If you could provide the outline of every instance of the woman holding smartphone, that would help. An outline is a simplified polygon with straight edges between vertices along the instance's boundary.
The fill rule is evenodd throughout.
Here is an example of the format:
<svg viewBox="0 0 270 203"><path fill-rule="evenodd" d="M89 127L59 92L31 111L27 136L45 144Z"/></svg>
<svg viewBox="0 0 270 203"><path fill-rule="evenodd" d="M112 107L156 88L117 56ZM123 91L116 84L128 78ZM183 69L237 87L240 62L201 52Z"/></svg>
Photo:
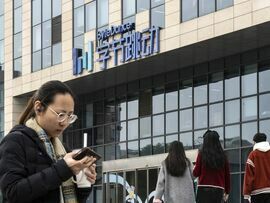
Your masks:
<svg viewBox="0 0 270 203"><path fill-rule="evenodd" d="M94 183L96 178L95 165L95 158L86 156L80 160L73 160L75 152L67 153L59 137L68 126L76 121L77 117L74 113L74 108L75 96L69 87L60 81L49 81L41 86L30 99L23 113L19 120L19 124L12 128L10 132L5 136L0 145L0 184L4 202L15 203L53 203L78 203L85 202L91 190L90 183ZM78 174L78 173L83 170L89 182L89 189L82 189L77 187L73 180L73 176Z"/></svg>

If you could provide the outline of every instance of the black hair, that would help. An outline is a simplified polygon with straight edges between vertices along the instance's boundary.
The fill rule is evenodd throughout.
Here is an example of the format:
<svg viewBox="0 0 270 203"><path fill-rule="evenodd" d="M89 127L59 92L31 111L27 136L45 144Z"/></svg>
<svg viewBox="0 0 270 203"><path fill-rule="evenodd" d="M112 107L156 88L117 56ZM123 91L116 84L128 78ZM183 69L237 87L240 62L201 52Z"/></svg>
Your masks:
<svg viewBox="0 0 270 203"><path fill-rule="evenodd" d="M38 111L42 111L46 110L47 106L52 103L54 102L54 98L56 94L70 94L75 102L75 96L71 89L64 83L60 81L56 80L52 80L43 84L34 94L29 100L27 105L25 109L19 119L19 124L25 124L27 120L31 118L36 116L34 109L34 104L36 101L40 101L43 108Z"/></svg>
<svg viewBox="0 0 270 203"><path fill-rule="evenodd" d="M225 164L226 156L219 140L219 134L215 131L207 130L203 136L203 143L202 147L200 151L202 158L202 162L207 168L214 169L219 169L223 168Z"/></svg>
<svg viewBox="0 0 270 203"><path fill-rule="evenodd" d="M253 138L253 141L257 143L261 142L265 142L267 138L266 134L264 133L256 133Z"/></svg>
<svg viewBox="0 0 270 203"><path fill-rule="evenodd" d="M190 162L189 160L186 156L182 142L176 141L175 141L170 144L169 151L167 158L165 160L166 168L170 175L178 177L181 176L183 176L186 169L189 164L190 166Z"/></svg>

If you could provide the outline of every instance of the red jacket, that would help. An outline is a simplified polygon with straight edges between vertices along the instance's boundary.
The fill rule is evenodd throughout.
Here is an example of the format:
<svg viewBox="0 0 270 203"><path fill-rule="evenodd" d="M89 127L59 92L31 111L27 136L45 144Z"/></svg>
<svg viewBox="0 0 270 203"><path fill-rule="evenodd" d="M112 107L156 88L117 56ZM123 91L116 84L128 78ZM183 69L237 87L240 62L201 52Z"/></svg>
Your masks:
<svg viewBox="0 0 270 203"><path fill-rule="evenodd" d="M211 169L206 167L202 162L202 158L200 152L197 157L196 163L193 171L193 175L196 177L199 177L198 186L199 187L211 187L220 188L225 190L226 194L229 194L230 190L230 175L229 164L227 160L228 159L226 159L224 167L221 169Z"/></svg>
<svg viewBox="0 0 270 203"><path fill-rule="evenodd" d="M246 164L244 180L243 189L243 194L245 199L249 199L250 195L255 195L263 193L270 193L270 147L268 142L262 142L255 144L253 150L249 155Z"/></svg>

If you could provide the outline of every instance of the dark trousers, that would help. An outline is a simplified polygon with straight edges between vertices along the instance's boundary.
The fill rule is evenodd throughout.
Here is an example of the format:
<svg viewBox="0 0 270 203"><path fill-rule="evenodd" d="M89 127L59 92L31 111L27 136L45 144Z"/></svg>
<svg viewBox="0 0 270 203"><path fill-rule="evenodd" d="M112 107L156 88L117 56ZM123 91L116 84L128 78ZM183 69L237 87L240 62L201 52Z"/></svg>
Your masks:
<svg viewBox="0 0 270 203"><path fill-rule="evenodd" d="M223 199L224 190L220 188L208 187L198 187L196 201L198 203L220 203L224 200Z"/></svg>
<svg viewBox="0 0 270 203"><path fill-rule="evenodd" d="M270 203L270 193L266 193L264 194L260 194L251 196L251 202L254 203Z"/></svg>

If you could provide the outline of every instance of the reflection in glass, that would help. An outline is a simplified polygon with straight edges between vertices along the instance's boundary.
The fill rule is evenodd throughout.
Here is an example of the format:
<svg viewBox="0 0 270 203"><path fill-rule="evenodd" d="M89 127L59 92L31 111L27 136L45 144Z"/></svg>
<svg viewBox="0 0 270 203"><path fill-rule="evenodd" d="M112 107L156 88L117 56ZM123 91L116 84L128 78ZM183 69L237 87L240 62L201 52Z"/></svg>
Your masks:
<svg viewBox="0 0 270 203"><path fill-rule="evenodd" d="M49 48L43 49L42 54L43 54L42 63L43 65L42 66L43 68L50 67L51 65L51 47L47 47Z"/></svg>
<svg viewBox="0 0 270 203"><path fill-rule="evenodd" d="M219 135L220 136L219 139L221 143L222 146L224 146L223 142L224 144L224 138L223 127L218 127L220 128L213 128L210 130L216 131Z"/></svg>
<svg viewBox="0 0 270 203"><path fill-rule="evenodd" d="M145 90L147 91L142 91L140 92L139 101L139 113L140 117L145 116L151 115L152 113L152 95L151 90Z"/></svg>
<svg viewBox="0 0 270 203"><path fill-rule="evenodd" d="M148 10L150 5L149 4L150 1L148 0L137 0L137 13L142 12Z"/></svg>
<svg viewBox="0 0 270 203"><path fill-rule="evenodd" d="M144 138L152 136L151 135L151 117L144 117L146 118L141 118L140 121L140 138Z"/></svg>
<svg viewBox="0 0 270 203"><path fill-rule="evenodd" d="M223 100L223 73L218 73L216 74L212 74L211 77L211 81L209 85L209 102L214 102Z"/></svg>
<svg viewBox="0 0 270 203"><path fill-rule="evenodd" d="M152 153L152 148L151 139L141 139L140 142L140 156L151 155Z"/></svg>
<svg viewBox="0 0 270 203"><path fill-rule="evenodd" d="M135 6L135 0L124 0L122 1L123 7L123 18L125 18L135 14L136 7Z"/></svg>
<svg viewBox="0 0 270 203"><path fill-rule="evenodd" d="M178 88L177 87L173 87L173 89L166 90L165 99L166 97L166 111L168 111L173 110L178 108L178 92L176 89L175 91L173 90Z"/></svg>
<svg viewBox="0 0 270 203"><path fill-rule="evenodd" d="M179 93L180 101L180 108L184 108L192 106L192 81L183 81L181 84Z"/></svg>
<svg viewBox="0 0 270 203"><path fill-rule="evenodd" d="M133 142L128 142L128 158L134 157L138 157L139 156L138 141L131 141Z"/></svg>
<svg viewBox="0 0 270 203"><path fill-rule="evenodd" d="M240 175L238 174L232 174L231 177L231 191L230 193L228 202L240 202L240 197L241 193L240 188Z"/></svg>
<svg viewBox="0 0 270 203"><path fill-rule="evenodd" d="M74 37L80 35L84 33L84 8L83 6L75 9L74 10L74 30L73 28L74 32Z"/></svg>
<svg viewBox="0 0 270 203"><path fill-rule="evenodd" d="M137 139L138 139L138 119L133 120L129 121L128 122L128 140Z"/></svg>
<svg viewBox="0 0 270 203"><path fill-rule="evenodd" d="M263 120L261 121L260 122L260 128L259 132L264 133L267 135L267 141L270 141L270 120Z"/></svg>
<svg viewBox="0 0 270 203"><path fill-rule="evenodd" d="M14 68L13 77L17 77L22 75L22 58L21 57L14 60Z"/></svg>
<svg viewBox="0 0 270 203"><path fill-rule="evenodd" d="M148 184L147 183L147 170L138 170L137 173L137 189L138 195L141 199L142 201L146 200L147 196L148 196L147 191L148 191L147 188Z"/></svg>
<svg viewBox="0 0 270 203"><path fill-rule="evenodd" d="M14 53L13 57L15 58L19 58L18 57L22 56L22 32L19 33L15 35L14 34L13 40L14 40L13 44L14 42L14 47L13 52L14 50L13 55Z"/></svg>
<svg viewBox="0 0 270 203"><path fill-rule="evenodd" d="M42 20L43 22L50 19L51 17L51 0L43 0L42 3Z"/></svg>
<svg viewBox="0 0 270 203"><path fill-rule="evenodd" d="M238 100L232 100L234 101L229 101L225 103L225 122L226 124L238 122L240 121L240 101Z"/></svg>
<svg viewBox="0 0 270 203"><path fill-rule="evenodd" d="M110 160L115 160L115 145L113 144L111 145L106 145L105 148L105 161Z"/></svg>
<svg viewBox="0 0 270 203"><path fill-rule="evenodd" d="M270 87L269 83L270 79L270 67L262 67L261 69L260 67L259 78L259 92L261 92L270 91Z"/></svg>
<svg viewBox="0 0 270 203"><path fill-rule="evenodd" d="M240 126L238 125L234 125L230 126L226 126L225 129L225 148L235 148L240 147L241 142L240 141Z"/></svg>
<svg viewBox="0 0 270 203"><path fill-rule="evenodd" d="M138 99L130 101L128 101L128 119L134 118L138 117Z"/></svg>
<svg viewBox="0 0 270 203"><path fill-rule="evenodd" d="M117 108L118 108L117 112L120 111L120 119L119 120L121 121L126 120L126 102L125 101L121 101L118 105Z"/></svg>
<svg viewBox="0 0 270 203"><path fill-rule="evenodd" d="M4 16L2 16L4 15L0 16L0 40L4 39Z"/></svg>
<svg viewBox="0 0 270 203"><path fill-rule="evenodd" d="M126 144L124 141L124 143L120 143L116 144L116 158L119 159L125 158L127 157L127 153Z"/></svg>
<svg viewBox="0 0 270 203"><path fill-rule="evenodd" d="M1 16L4 12L4 0L0 0L0 14ZM144 1L146 0L141 0Z"/></svg>
<svg viewBox="0 0 270 203"><path fill-rule="evenodd" d="M214 104L209 106L209 125L210 127L215 126L222 125L223 123L223 103L217 103L219 104Z"/></svg>
<svg viewBox="0 0 270 203"><path fill-rule="evenodd" d="M246 161L247 163L248 156L252 150L252 146L251 146L247 148L242 148L241 151L241 165L242 171L245 171Z"/></svg>
<svg viewBox="0 0 270 203"><path fill-rule="evenodd" d="M103 144L104 135L103 128L103 127L98 127L94 128L94 145L99 145Z"/></svg>
<svg viewBox="0 0 270 203"><path fill-rule="evenodd" d="M152 99L153 104L152 105L153 110L152 108L152 110L153 114L160 113L164 112L164 94L161 90L161 92L156 92L155 94L155 91Z"/></svg>
<svg viewBox="0 0 270 203"><path fill-rule="evenodd" d="M257 72L256 74L257 68L257 64L253 64L255 65L244 66L246 67L243 69L242 81L242 96L248 96L246 95L256 94L257 92Z"/></svg>
<svg viewBox="0 0 270 203"><path fill-rule="evenodd" d="M263 94L265 95L260 95L259 102L260 100L259 110L260 108L260 118L266 118L270 117L270 94Z"/></svg>
<svg viewBox="0 0 270 203"><path fill-rule="evenodd" d="M230 99L235 98L240 96L240 83L239 70L237 69L234 70L225 72L227 73L224 75L226 76L225 83L225 99Z"/></svg>
<svg viewBox="0 0 270 203"><path fill-rule="evenodd" d="M109 125L105 126L105 138L104 142L106 143L110 143L115 142L115 125Z"/></svg>
<svg viewBox="0 0 270 203"><path fill-rule="evenodd" d="M190 20L197 17L198 13L197 15L197 2L199 1L195 0L182 0L182 11L181 9L182 16L182 20L183 22L186 21Z"/></svg>
<svg viewBox="0 0 270 203"><path fill-rule="evenodd" d="M117 138L119 137L117 136L116 140L117 139L116 141L118 141L118 138L120 142L121 141L126 141L127 137L126 136L126 122L121 122L119 127L118 125L117 128L117 132L116 130L117 134L121 133L120 134L119 136L121 137Z"/></svg>
<svg viewBox="0 0 270 203"><path fill-rule="evenodd" d="M200 148L203 143L203 136L206 131L207 130L200 130L198 131L194 131L194 148Z"/></svg>
<svg viewBox="0 0 270 203"><path fill-rule="evenodd" d="M257 122L251 122L249 123L243 123L242 126L242 146L248 146L253 145L253 137L257 132Z"/></svg>
<svg viewBox="0 0 270 203"><path fill-rule="evenodd" d="M38 26L33 27L33 37L32 41L33 39L32 43L33 42L32 46L33 52L34 52L41 49L41 25L36 25Z"/></svg>
<svg viewBox="0 0 270 203"><path fill-rule="evenodd" d="M103 162L101 161L104 161L104 147L102 146L98 146L100 147L94 147L94 151L98 153L100 156L101 154L101 159L97 161L97 165L99 165Z"/></svg>
<svg viewBox="0 0 270 203"><path fill-rule="evenodd" d="M20 7L16 9L14 11L14 34L22 31L22 7Z"/></svg>
<svg viewBox="0 0 270 203"><path fill-rule="evenodd" d="M40 23L41 21L41 0L33 0L32 3L32 25L35 25Z"/></svg>
<svg viewBox="0 0 270 203"><path fill-rule="evenodd" d="M181 133L180 136L180 141L183 143L185 150L192 149L193 147L193 141L192 132L189 132L185 133Z"/></svg>
<svg viewBox="0 0 270 203"><path fill-rule="evenodd" d="M159 137L153 138L153 154L159 154L164 153L165 149L164 140L164 136ZM166 139L168 137L167 135Z"/></svg>
<svg viewBox="0 0 270 203"><path fill-rule="evenodd" d="M60 64L62 61L62 43L60 42L61 43L54 44L52 48L53 50L53 65Z"/></svg>
<svg viewBox="0 0 270 203"><path fill-rule="evenodd" d="M164 0L151 0L151 6L152 8L158 6L162 4L164 4ZM147 1L148 0L146 0L146 1Z"/></svg>
<svg viewBox="0 0 270 203"><path fill-rule="evenodd" d="M207 86L206 82L207 82L205 78L201 78L203 79L197 79L199 80L195 81L194 88L194 105L198 105L202 104L207 103Z"/></svg>
<svg viewBox="0 0 270 203"><path fill-rule="evenodd" d="M62 11L62 1L60 0L53 0L53 17L55 17L61 15ZM78 2L78 0L77 0L73 2Z"/></svg>
<svg viewBox="0 0 270 203"><path fill-rule="evenodd" d="M51 20L47 21L42 24L42 48L45 48L51 46Z"/></svg>
<svg viewBox="0 0 270 203"><path fill-rule="evenodd" d="M174 134L172 135L167 135L166 138L166 152L170 151L169 150L170 145L173 141L177 141L178 139L178 134Z"/></svg>
<svg viewBox="0 0 270 203"><path fill-rule="evenodd" d="M192 122L193 124L192 117L193 119L192 113L192 109L186 109L188 110L184 110L180 111L180 131L182 131L191 130L192 128Z"/></svg>
<svg viewBox="0 0 270 203"><path fill-rule="evenodd" d="M215 1L213 0L200 0L199 3L199 16L205 15L215 11Z"/></svg>
<svg viewBox="0 0 270 203"><path fill-rule="evenodd" d="M197 129L202 128L206 128L208 125L208 120L207 116L208 112L207 110L207 106L202 106L204 107L200 107L194 108L194 128Z"/></svg>
<svg viewBox="0 0 270 203"><path fill-rule="evenodd" d="M74 8L76 8L83 5L84 4L84 0L75 0L74 3ZM54 1L56 0L52 0Z"/></svg>
<svg viewBox="0 0 270 203"><path fill-rule="evenodd" d="M256 119L257 117L257 97L250 97L242 99L242 121L246 121Z"/></svg>
<svg viewBox="0 0 270 203"><path fill-rule="evenodd" d="M74 38L74 48L84 49L84 35L80 35L80 36Z"/></svg>
<svg viewBox="0 0 270 203"><path fill-rule="evenodd" d="M171 113L167 113L166 116L166 134L168 134L178 132L178 112L173 112Z"/></svg>
<svg viewBox="0 0 270 203"><path fill-rule="evenodd" d="M86 5L85 10L86 8L86 31L89 31L96 28L96 1L93 1L87 4Z"/></svg>
<svg viewBox="0 0 270 203"><path fill-rule="evenodd" d="M217 0L217 10L219 10L229 7L233 5L233 0Z"/></svg>
<svg viewBox="0 0 270 203"><path fill-rule="evenodd" d="M0 40L0 64L3 64L4 62L4 41L2 40Z"/></svg>
<svg viewBox="0 0 270 203"><path fill-rule="evenodd" d="M151 14L151 25L153 26L162 27L160 28L165 28L165 6L163 5L152 9Z"/></svg>
<svg viewBox="0 0 270 203"><path fill-rule="evenodd" d="M96 3L98 3L98 26L99 28L103 26L108 24L108 14L109 16L108 11L109 13L108 8L108 0L100 0Z"/></svg>
<svg viewBox="0 0 270 203"><path fill-rule="evenodd" d="M164 135L164 114L160 114L162 115L153 116L153 136L160 135Z"/></svg>
<svg viewBox="0 0 270 203"><path fill-rule="evenodd" d="M230 172L239 172L240 170L240 149L232 149L234 150L228 150L224 152L226 153L230 166Z"/></svg>
<svg viewBox="0 0 270 203"><path fill-rule="evenodd" d="M41 51L39 51L32 54L33 57L32 58L32 70L33 72L37 71L41 69Z"/></svg>

